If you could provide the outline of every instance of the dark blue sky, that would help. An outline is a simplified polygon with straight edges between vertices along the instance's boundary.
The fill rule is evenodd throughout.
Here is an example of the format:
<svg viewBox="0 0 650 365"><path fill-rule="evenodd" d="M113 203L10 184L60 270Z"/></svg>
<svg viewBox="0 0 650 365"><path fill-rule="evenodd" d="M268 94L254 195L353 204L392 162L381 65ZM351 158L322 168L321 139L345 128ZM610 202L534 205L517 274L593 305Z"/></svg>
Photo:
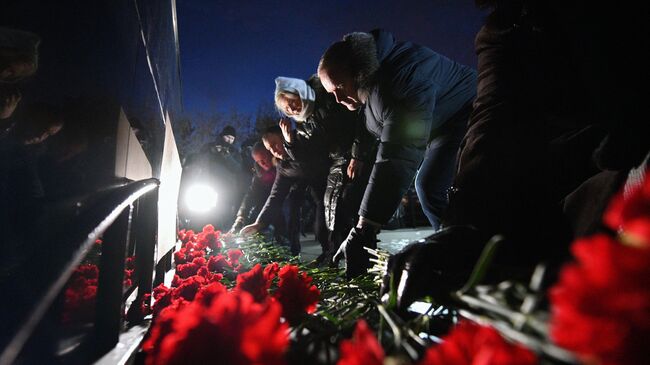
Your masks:
<svg viewBox="0 0 650 365"><path fill-rule="evenodd" d="M365 31L380 27L391 31L398 40L408 40L427 46L457 61L475 67L476 59L473 49L474 36L483 22L484 14L469 0L387 1L383 0L265 1L179 0L177 4L185 110L191 113L236 110L254 113L261 102L272 100L275 76L307 77L315 72L319 58L328 45L352 31Z"/></svg>

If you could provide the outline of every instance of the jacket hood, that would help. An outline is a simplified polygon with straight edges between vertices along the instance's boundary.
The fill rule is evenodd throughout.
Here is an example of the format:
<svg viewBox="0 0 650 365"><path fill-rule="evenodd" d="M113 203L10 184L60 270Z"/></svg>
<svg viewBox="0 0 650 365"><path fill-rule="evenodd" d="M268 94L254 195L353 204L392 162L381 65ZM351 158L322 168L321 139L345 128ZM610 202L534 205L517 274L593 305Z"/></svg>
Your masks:
<svg viewBox="0 0 650 365"><path fill-rule="evenodd" d="M395 46L395 39L393 35L389 32L382 29L376 29L369 32L375 40L378 60L380 64L385 59Z"/></svg>
<svg viewBox="0 0 650 365"><path fill-rule="evenodd" d="M316 94L314 89L308 85L306 81L301 79L284 77L277 77L275 80L276 85L275 94L276 103L280 92L287 92L299 95L302 103L302 109L301 114L297 116L293 116L293 118L299 121L304 121L309 117L313 110L313 106L316 98ZM281 109L280 112L284 112Z"/></svg>

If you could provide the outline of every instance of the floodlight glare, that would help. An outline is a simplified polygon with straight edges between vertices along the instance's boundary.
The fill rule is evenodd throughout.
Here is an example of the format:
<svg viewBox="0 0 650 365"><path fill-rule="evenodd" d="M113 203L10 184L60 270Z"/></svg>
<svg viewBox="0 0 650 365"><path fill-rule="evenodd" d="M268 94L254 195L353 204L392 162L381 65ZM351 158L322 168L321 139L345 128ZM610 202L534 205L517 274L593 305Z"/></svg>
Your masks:
<svg viewBox="0 0 650 365"><path fill-rule="evenodd" d="M203 184L196 184L189 187L185 195L185 202L187 207L191 210L199 213L208 211L216 206L218 197L217 192L210 186Z"/></svg>

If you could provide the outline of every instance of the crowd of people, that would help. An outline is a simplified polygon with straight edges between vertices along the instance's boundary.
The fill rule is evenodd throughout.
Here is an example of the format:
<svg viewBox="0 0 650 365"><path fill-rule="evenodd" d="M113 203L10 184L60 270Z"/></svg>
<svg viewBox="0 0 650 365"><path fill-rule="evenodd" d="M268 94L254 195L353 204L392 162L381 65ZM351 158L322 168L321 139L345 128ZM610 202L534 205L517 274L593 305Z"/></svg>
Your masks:
<svg viewBox="0 0 650 365"><path fill-rule="evenodd" d="M404 298L415 297L437 290L448 291L462 284L487 241L497 233L506 238L493 278L510 278L527 273L541 260L555 266L566 258L568 243L575 237L599 229L598 218L609 195L625 182L628 172L647 169L649 144L641 123L611 112L614 105L627 105L631 100L612 96L610 105L597 104L593 89L595 73L614 58L609 52L594 60L593 55L616 45L607 38L599 47L573 42L584 36L582 27L592 25L590 15L576 12L580 27L561 16L577 10L554 13L552 7L520 1L494 7L476 38L478 71L460 64L428 48L396 38L385 30L350 33L328 47L315 67L317 73L307 79L276 77L275 104L281 116L278 125L266 129L260 141L274 159L275 179L262 184L267 172L273 171L259 144L252 152L259 167L231 232L249 235L274 225L281 236L284 231L283 204L288 201L289 244L294 255L301 251L295 229L303 188L307 187L316 208L314 233L322 248L317 265L335 265L343 259L348 278L363 274L371 265L366 248L376 248L377 234L395 213L413 183L424 213L436 233L421 244L411 244L390 259L389 272ZM250 207L252 196L268 196L256 215L242 212Z"/></svg>
<svg viewBox="0 0 650 365"><path fill-rule="evenodd" d="M269 229L276 242L288 246L294 256L301 252L300 237L305 225L304 205L311 205L315 237L323 251L314 264L333 267L343 260L348 278L364 274L371 264L367 248L376 248L378 231L398 212L407 191L414 185L422 210L435 234L422 243L410 245L389 260L389 273L404 299L440 290L447 291L461 284L489 238L498 233L505 237L505 248L497 259L496 278L511 277L530 270L539 260L559 264L566 256L568 243L577 236L600 229L598 218L610 194L625 182L630 171L646 171L649 146L643 123L629 114L641 94L633 88L619 94L612 86L616 72L627 76L629 69L612 67L620 65L616 36L598 33L600 44L580 41L591 38L584 29L597 29L602 15L574 9L556 10L553 5L522 1L503 3L498 1L481 3L492 10L476 39L477 71L424 46L400 40L384 29L350 33L330 45L314 63L315 74L307 78L276 77L274 99L279 118L277 125L269 126L251 146L240 151L236 147L237 130L230 126L223 128L217 140L183 161L188 172L199 161L218 165L231 179L221 183L231 188L220 203L227 209L219 223L233 234L249 235ZM1 28L0 33L0 145L2 156L2 217L4 237L21 234L24 227L11 223L34 212L28 200L12 201L17 196L39 199L39 187L24 183L40 181L26 176L37 172L33 160L39 146L64 126L64 112L49 104L26 105L18 116L14 112L22 101L18 82L37 72L39 37L33 33Z"/></svg>

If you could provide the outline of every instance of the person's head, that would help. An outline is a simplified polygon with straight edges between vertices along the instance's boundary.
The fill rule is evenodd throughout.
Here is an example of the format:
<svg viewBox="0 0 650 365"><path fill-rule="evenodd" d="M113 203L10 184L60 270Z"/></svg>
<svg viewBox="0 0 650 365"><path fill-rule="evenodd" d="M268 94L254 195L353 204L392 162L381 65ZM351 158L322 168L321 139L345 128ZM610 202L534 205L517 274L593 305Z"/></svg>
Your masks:
<svg viewBox="0 0 650 365"><path fill-rule="evenodd" d="M276 93L275 102L276 108L283 114L288 117L294 117L300 115L302 110L302 102L300 96L294 93L284 91Z"/></svg>
<svg viewBox="0 0 650 365"><path fill-rule="evenodd" d="M337 102L344 105L350 110L355 110L361 107L364 102L363 92L369 89L374 81L376 72L379 67L375 42L373 36L367 33L356 32L346 35L342 41L335 42L325 52L319 61L318 74L323 86L327 92L334 94Z"/></svg>
<svg viewBox="0 0 650 365"><path fill-rule="evenodd" d="M38 67L38 46L40 42L40 38L35 34L28 32L12 29L0 27L0 82L11 83L19 81L34 74Z"/></svg>
<svg viewBox="0 0 650 365"><path fill-rule="evenodd" d="M262 136L262 141L266 149L275 157L279 159L284 159L286 155L286 151L283 144L283 139L282 132L279 126L275 125L266 129Z"/></svg>
<svg viewBox="0 0 650 365"><path fill-rule="evenodd" d="M275 80L276 85L275 92L275 105L277 110L282 114L299 122L307 120L313 112L316 96L315 90L303 79L284 77L277 77Z"/></svg>
<svg viewBox="0 0 650 365"><path fill-rule="evenodd" d="M51 105L43 103L38 103L27 106L19 116L16 126L16 134L23 144L28 145L37 144L56 134L62 129L64 122L62 112L57 108Z"/></svg>
<svg viewBox="0 0 650 365"><path fill-rule="evenodd" d="M225 143L229 144L233 144L235 142L236 136L236 132L235 128L229 125L226 125L222 130L220 134L220 135Z"/></svg>
<svg viewBox="0 0 650 365"><path fill-rule="evenodd" d="M271 169L273 165L271 153L266 149L265 145L261 142L257 142L251 149L251 155L254 161L265 171L267 171Z"/></svg>

